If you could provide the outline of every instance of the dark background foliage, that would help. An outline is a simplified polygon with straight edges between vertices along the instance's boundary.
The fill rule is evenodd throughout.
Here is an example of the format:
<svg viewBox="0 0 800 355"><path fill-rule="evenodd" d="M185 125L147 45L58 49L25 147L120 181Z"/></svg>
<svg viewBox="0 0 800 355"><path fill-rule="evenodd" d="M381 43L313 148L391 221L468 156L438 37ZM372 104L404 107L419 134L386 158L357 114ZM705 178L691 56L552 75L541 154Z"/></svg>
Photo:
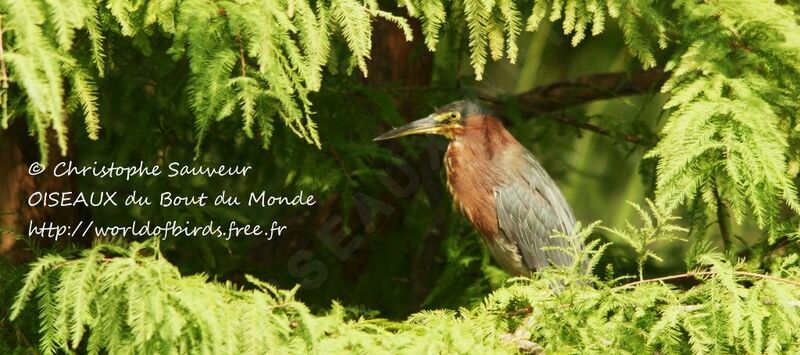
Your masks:
<svg viewBox="0 0 800 355"><path fill-rule="evenodd" d="M203 224L212 221L270 224L274 220L288 226L286 234L275 239L243 238L227 241L211 237L169 238L160 243L164 256L184 274L205 273L215 279L244 285L246 273L285 289L302 283L298 298L315 310L327 309L335 299L357 312L400 320L419 310L473 306L508 278L490 258L476 231L454 209L446 189L441 159L447 142L438 137L418 137L382 144L371 140L382 131L428 114L438 106L464 98L481 100L501 115L508 129L538 157L563 190L579 221L603 220L606 226L621 227L636 214L625 202L641 203L655 196L656 160L642 158L657 142L668 112L662 108L669 96L658 91L667 77L665 63L685 49L683 42L654 52L657 67L646 71L626 47L623 32L613 20L606 23L604 31L574 47L559 23L544 22L536 32L525 32L518 38L519 52L515 65L506 60L489 61L481 81L476 81L469 59L469 41L462 10L456 4L445 6L452 17L445 20L435 53L426 48L418 19L409 20L415 39L407 42L400 28L385 19L374 18L367 78L352 68L345 39L335 33L320 91L309 94L321 147L306 142L277 120L272 137L249 136L242 130L241 107L235 109L234 119L213 120L200 142L190 91L192 74L189 59L174 54L173 35L154 25L130 37L110 18L102 18L106 45L104 75L96 78L101 133L96 141L89 139L80 109L69 115L69 149L63 157L51 143L50 164L70 159L77 164L165 165L171 162L200 165L248 165L254 168L246 177L117 179L29 177L24 173L28 165L41 159L35 139L29 135L20 86L9 88L10 108L18 110L7 129L0 132L0 178L4 213L17 215L3 220L2 304L9 304L25 270L24 263L48 252L86 248L92 240L70 239L54 242L25 236L26 220L75 222L92 219L106 225L151 221L156 225L172 220ZM313 194L318 202L314 207L248 208L191 207L187 208L136 207L31 209L9 200L38 190L142 192L154 196L166 190L183 196L224 190L239 196L262 189L277 195ZM768 265L771 252L785 254L797 248L781 239L771 246L752 218L732 223L723 203L715 215L699 197L679 209L690 242L667 242L654 245L664 261L648 261L645 278L685 272L685 246L706 240L730 256L748 256L758 267ZM613 242L602 260L618 275L638 273L634 252L612 234L599 230L590 238ZM23 340L2 317L1 344L17 344ZM79 31L74 45L76 56L88 57L90 42L84 31ZM30 337L37 333L24 321L12 326ZM397 15L405 12L394 3L381 3L381 8Z"/></svg>

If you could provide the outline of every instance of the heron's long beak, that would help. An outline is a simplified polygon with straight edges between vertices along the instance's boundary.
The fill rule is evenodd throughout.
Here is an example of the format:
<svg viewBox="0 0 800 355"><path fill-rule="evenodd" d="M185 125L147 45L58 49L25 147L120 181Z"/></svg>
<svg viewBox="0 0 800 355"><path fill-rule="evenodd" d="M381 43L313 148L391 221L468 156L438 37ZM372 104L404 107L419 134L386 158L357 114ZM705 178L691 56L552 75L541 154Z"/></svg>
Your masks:
<svg viewBox="0 0 800 355"><path fill-rule="evenodd" d="M404 136L416 134L436 134L440 132L442 125L436 121L434 115L429 115L429 116L409 123L403 126L395 128L375 138L374 141L378 141L387 140Z"/></svg>

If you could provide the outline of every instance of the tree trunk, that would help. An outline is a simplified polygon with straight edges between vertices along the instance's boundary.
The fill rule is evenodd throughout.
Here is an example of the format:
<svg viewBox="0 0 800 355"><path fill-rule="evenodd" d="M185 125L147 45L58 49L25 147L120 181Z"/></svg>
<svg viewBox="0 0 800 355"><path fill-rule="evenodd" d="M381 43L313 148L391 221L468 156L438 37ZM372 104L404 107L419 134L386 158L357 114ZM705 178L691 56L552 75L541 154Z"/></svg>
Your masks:
<svg viewBox="0 0 800 355"><path fill-rule="evenodd" d="M17 119L7 130L0 130L0 151L2 155L0 162L0 255L16 263L21 263L31 259L33 255L27 243L19 240L20 236L27 237L29 224L35 225L50 222L66 225L73 225L76 215L76 210L68 207L55 207L29 206L28 199L33 192L70 191L74 189L73 180L69 177L54 177L50 168L60 162L70 159L72 147L66 157L60 155L58 151L55 136L51 130L49 137L50 149L48 155L50 164L46 172L35 176L28 173L28 169L31 164L39 161L39 149L34 139L27 134L24 120ZM34 245L53 245L52 240L31 235L30 240Z"/></svg>

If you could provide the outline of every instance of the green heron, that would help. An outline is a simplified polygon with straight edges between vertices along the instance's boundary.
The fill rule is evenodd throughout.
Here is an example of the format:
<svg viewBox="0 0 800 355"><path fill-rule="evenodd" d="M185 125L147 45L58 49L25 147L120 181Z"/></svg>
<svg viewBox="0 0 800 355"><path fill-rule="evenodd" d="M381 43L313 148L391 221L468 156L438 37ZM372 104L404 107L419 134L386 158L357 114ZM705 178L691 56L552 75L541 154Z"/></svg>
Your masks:
<svg viewBox="0 0 800 355"><path fill-rule="evenodd" d="M440 108L433 114L389 131L375 138L376 142L414 134L438 134L449 138L445 159L448 187L458 208L481 234L494 258L503 269L514 275L529 275L532 270L539 270L549 265L566 266L572 264L572 257L557 247L566 248L569 243L568 239L551 237L556 231L570 234L576 222L570 207L557 186L533 155L510 134L495 115L478 104L470 101L457 101Z"/></svg>

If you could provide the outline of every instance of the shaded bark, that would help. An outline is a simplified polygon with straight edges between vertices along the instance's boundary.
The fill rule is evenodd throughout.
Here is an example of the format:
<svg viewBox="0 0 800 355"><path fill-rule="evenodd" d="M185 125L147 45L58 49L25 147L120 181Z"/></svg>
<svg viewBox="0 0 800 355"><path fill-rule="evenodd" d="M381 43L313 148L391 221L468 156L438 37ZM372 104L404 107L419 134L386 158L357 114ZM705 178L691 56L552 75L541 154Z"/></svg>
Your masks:
<svg viewBox="0 0 800 355"><path fill-rule="evenodd" d="M652 91L657 91L666 80L667 76L661 68L655 68L649 70L631 73L605 73L582 76L572 80L564 81L538 87L513 97L523 110L530 113L539 113L559 111L569 107L585 104L594 101L642 94Z"/></svg>
<svg viewBox="0 0 800 355"><path fill-rule="evenodd" d="M506 98L484 96L480 98L493 104L493 109L499 113L503 113L502 104L510 101L515 102L521 111L533 115L541 115L545 117L573 127L650 148L656 144L656 138L649 136L641 136L619 133L607 128L574 118L559 112L572 107L590 103L596 101L643 94L650 92L657 92L669 76L659 67L648 70L631 73L605 73L586 75L573 79L540 86L526 92Z"/></svg>
<svg viewBox="0 0 800 355"><path fill-rule="evenodd" d="M35 191L49 192L74 190L73 180L69 177L54 177L50 169L40 175L32 176L28 173L28 167L33 163L39 161L39 148L33 138L28 135L24 121L17 119L7 130L0 130L0 151L2 155L0 162L0 228L0 254L13 262L20 263L31 259L33 255L26 245L16 239L20 235L27 235L29 223L38 224L49 222L66 225L72 225L78 216L85 212L69 207L56 207L28 206L28 197ZM67 156L62 156L57 152L55 134L51 131L48 138L51 147L48 157L51 166L71 158L72 148ZM53 240L33 236L31 241L46 246L53 245Z"/></svg>
<svg viewBox="0 0 800 355"><path fill-rule="evenodd" d="M720 235L723 242L724 250L726 253L730 251L732 246L730 228L730 222L729 215L727 211L727 207L719 192L718 185L715 180L713 188L713 194L716 205L716 214Z"/></svg>

